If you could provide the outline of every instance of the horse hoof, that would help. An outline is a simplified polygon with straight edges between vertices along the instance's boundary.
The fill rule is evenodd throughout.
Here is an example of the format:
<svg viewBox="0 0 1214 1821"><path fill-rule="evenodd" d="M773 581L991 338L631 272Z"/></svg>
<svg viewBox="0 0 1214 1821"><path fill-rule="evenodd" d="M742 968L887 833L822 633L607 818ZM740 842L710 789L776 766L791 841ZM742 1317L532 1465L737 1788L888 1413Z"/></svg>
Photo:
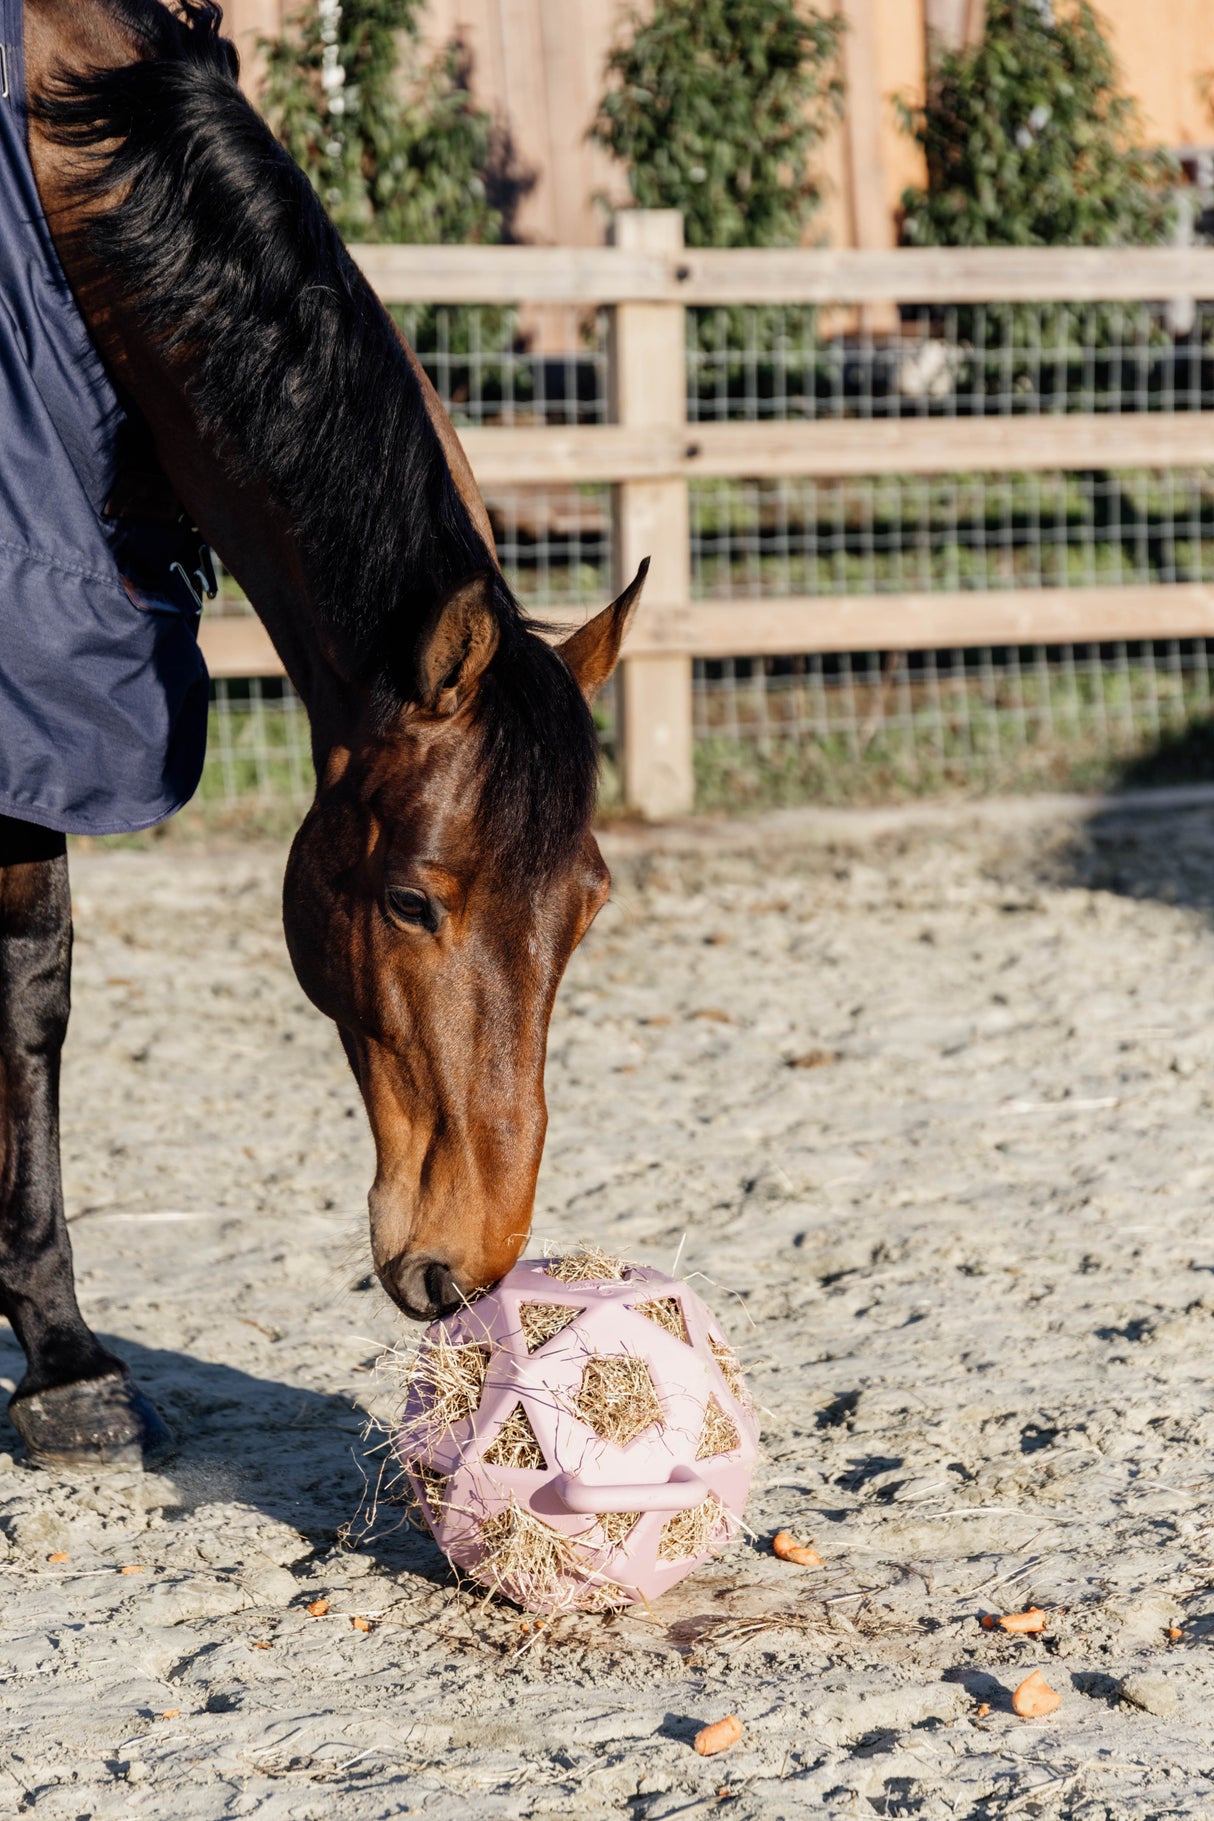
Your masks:
<svg viewBox="0 0 1214 1821"><path fill-rule="evenodd" d="M30 1464L53 1467L93 1468L100 1467L149 1468L163 1462L176 1450L172 1432L126 1370L57 1386L9 1401L8 1416L24 1442Z"/></svg>

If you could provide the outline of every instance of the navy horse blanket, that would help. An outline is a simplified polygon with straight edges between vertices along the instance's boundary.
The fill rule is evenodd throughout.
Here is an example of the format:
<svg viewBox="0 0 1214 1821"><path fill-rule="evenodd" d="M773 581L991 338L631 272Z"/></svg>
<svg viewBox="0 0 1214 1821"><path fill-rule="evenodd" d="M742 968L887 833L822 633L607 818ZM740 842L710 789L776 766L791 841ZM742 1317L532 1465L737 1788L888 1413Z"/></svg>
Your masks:
<svg viewBox="0 0 1214 1821"><path fill-rule="evenodd" d="M98 834L135 831L161 821L188 801L199 783L206 742L209 683L197 640L199 541L182 514L162 508L167 492L145 426L119 399L86 327L55 251L35 185L26 136L21 0L0 0L0 813L62 832Z"/></svg>

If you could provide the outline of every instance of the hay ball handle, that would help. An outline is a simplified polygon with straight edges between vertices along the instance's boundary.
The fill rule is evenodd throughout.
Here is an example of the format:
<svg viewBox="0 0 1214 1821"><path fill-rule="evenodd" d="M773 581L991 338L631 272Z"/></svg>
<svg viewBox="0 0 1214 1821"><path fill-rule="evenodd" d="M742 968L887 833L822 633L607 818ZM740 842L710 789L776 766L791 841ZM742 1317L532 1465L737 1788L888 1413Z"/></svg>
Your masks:
<svg viewBox="0 0 1214 1821"><path fill-rule="evenodd" d="M669 1512L684 1510L700 1504L709 1494L709 1487L697 1476L686 1469L676 1468L667 1482L606 1485L589 1483L572 1474L562 1474L552 1481L552 1489L569 1511L579 1514L601 1514L614 1511Z"/></svg>

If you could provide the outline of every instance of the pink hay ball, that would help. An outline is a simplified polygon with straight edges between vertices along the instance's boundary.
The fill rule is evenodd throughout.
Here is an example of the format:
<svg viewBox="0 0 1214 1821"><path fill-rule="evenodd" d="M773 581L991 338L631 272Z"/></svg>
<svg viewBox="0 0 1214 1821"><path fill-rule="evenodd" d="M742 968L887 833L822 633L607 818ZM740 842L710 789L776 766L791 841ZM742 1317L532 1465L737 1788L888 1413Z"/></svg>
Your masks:
<svg viewBox="0 0 1214 1821"><path fill-rule="evenodd" d="M716 1553L740 1525L759 1446L756 1419L737 1361L710 1309L680 1280L588 1250L566 1258L520 1262L491 1292L427 1329L412 1369L395 1447L423 1517L435 1540L457 1569L534 1613L607 1609L657 1598Z"/></svg>

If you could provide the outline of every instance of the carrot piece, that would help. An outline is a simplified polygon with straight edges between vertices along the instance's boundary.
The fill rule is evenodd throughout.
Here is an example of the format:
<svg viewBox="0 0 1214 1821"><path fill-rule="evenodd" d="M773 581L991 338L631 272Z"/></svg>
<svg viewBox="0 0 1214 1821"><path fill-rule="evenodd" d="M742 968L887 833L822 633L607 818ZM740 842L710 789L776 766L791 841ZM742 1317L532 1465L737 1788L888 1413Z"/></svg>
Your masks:
<svg viewBox="0 0 1214 1821"><path fill-rule="evenodd" d="M368 1633L371 1629L370 1623L366 1618L359 1616L352 1616L350 1621L353 1628L359 1632Z"/></svg>
<svg viewBox="0 0 1214 1821"><path fill-rule="evenodd" d="M1012 1696L1012 1709L1018 1715L1025 1718L1042 1717L1056 1711L1062 1704L1062 1696L1049 1685L1039 1671L1035 1670L1017 1687Z"/></svg>
<svg viewBox="0 0 1214 1821"><path fill-rule="evenodd" d="M798 1543L794 1536L786 1530L782 1530L773 1538L772 1551L779 1559L789 1561L804 1567L819 1567L824 1566L823 1560L814 1548Z"/></svg>
<svg viewBox="0 0 1214 1821"><path fill-rule="evenodd" d="M272 1646L269 1641L254 1641L252 1648L259 1650L269 1650Z"/></svg>
<svg viewBox="0 0 1214 1821"><path fill-rule="evenodd" d="M329 1610L329 1602L323 1598L318 1598L308 1604L306 1609L309 1615L317 1618L325 1616Z"/></svg>
<svg viewBox="0 0 1214 1821"><path fill-rule="evenodd" d="M180 1716L180 1710L176 1708L172 1708L163 1711L160 1717L165 1720L174 1719Z"/></svg>
<svg viewBox="0 0 1214 1821"><path fill-rule="evenodd" d="M989 1703L983 1702L977 1707L975 1717L979 1719L987 1717L990 1712L990 1707Z"/></svg>
<svg viewBox="0 0 1214 1821"><path fill-rule="evenodd" d="M714 1755L729 1748L741 1739L743 1730L741 1723L736 1715L731 1714L718 1721L707 1725L698 1732L693 1743L697 1754L705 1756Z"/></svg>
<svg viewBox="0 0 1214 1821"><path fill-rule="evenodd" d="M133 1564L124 1566L120 1569L120 1573L125 1576L134 1575L144 1572L142 1565Z"/></svg>
<svg viewBox="0 0 1214 1821"><path fill-rule="evenodd" d="M48 1555L47 1560L50 1563L63 1563L70 1559L69 1553L65 1551L59 1551Z"/></svg>
<svg viewBox="0 0 1214 1821"><path fill-rule="evenodd" d="M1176 1641L1182 1639L1184 1635L1183 1630L1180 1626L1172 1625L1169 1629L1168 1635L1171 1640Z"/></svg>
<svg viewBox="0 0 1214 1821"><path fill-rule="evenodd" d="M1006 1632L1020 1634L1035 1634L1045 1631L1047 1624L1047 1615L1043 1610L1034 1606L1023 1612L1001 1616L998 1621L1000 1628Z"/></svg>

